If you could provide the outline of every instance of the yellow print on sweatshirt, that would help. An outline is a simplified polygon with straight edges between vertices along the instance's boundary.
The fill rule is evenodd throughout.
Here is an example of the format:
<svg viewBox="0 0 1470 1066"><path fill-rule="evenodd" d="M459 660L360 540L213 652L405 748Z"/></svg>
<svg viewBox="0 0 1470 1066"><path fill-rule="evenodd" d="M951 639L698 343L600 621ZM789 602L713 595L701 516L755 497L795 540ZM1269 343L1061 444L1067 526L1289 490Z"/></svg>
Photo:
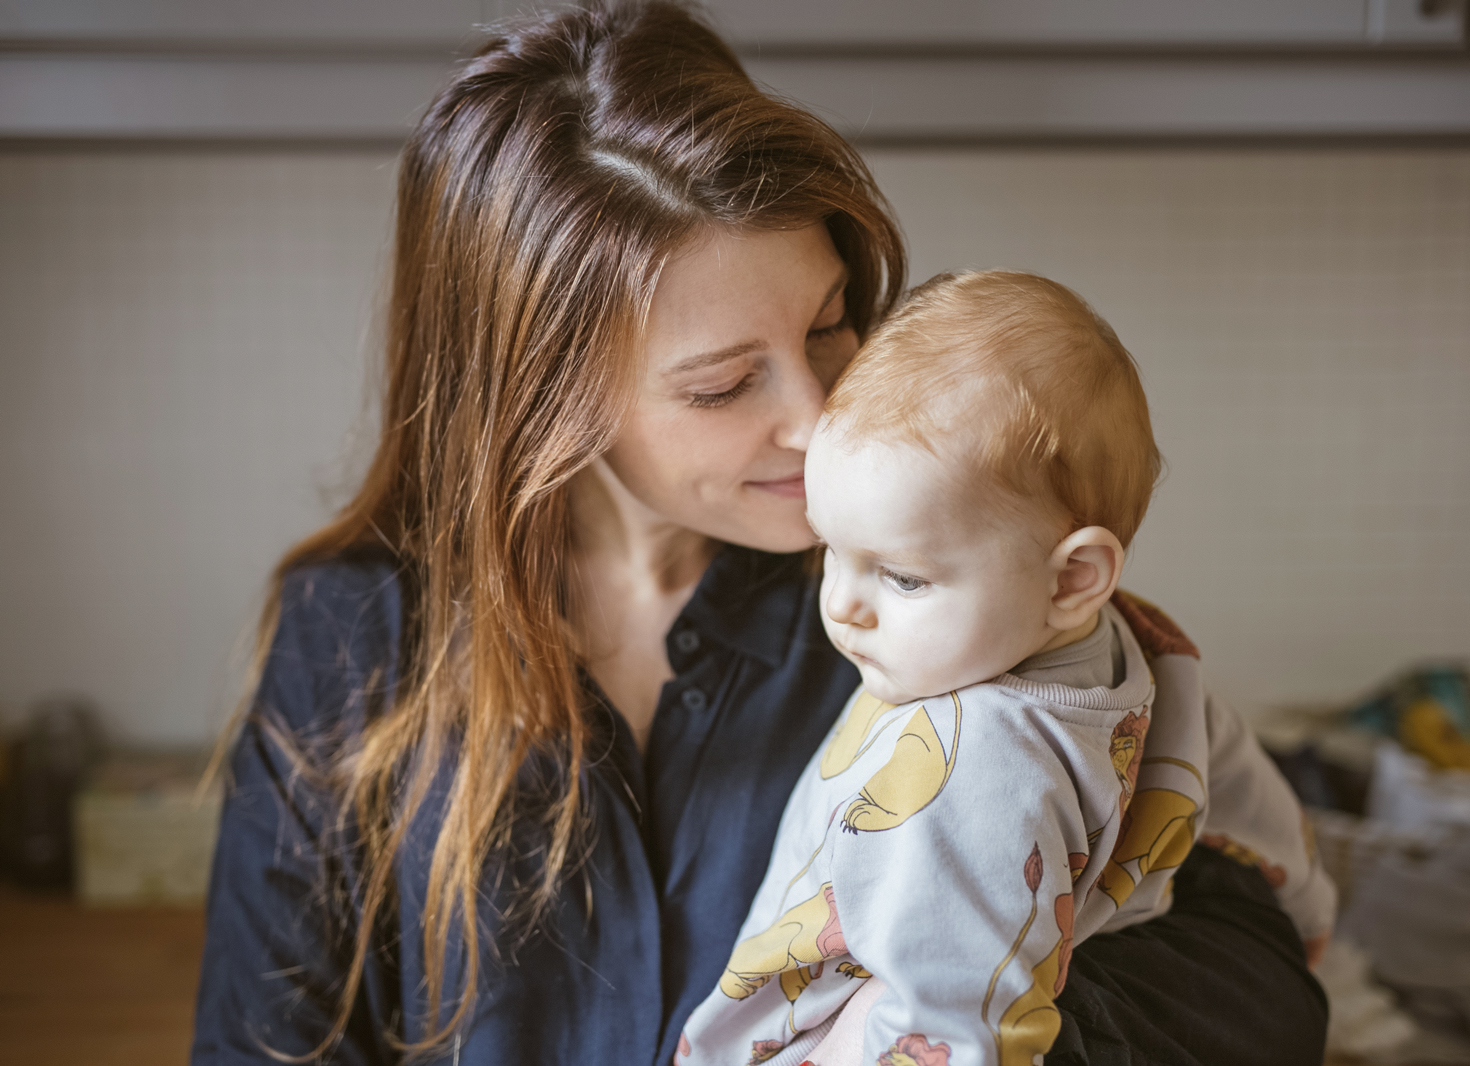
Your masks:
<svg viewBox="0 0 1470 1066"><path fill-rule="evenodd" d="M951 749L947 757L927 708L921 703L897 739L891 757L868 781L843 814L843 829L854 832L875 832L895 828L927 806L940 794L954 769L959 747L962 710L958 694L950 692L954 716Z"/></svg>

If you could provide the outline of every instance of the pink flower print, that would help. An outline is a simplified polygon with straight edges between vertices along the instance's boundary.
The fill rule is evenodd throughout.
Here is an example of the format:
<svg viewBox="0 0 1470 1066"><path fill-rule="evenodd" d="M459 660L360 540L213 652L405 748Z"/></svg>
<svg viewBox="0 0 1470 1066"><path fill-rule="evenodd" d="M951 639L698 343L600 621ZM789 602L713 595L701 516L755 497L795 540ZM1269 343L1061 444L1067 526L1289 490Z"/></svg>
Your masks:
<svg viewBox="0 0 1470 1066"><path fill-rule="evenodd" d="M877 1060L877 1066L948 1066L951 1050L948 1044L940 1043L932 1046L922 1034L909 1034L902 1037Z"/></svg>
<svg viewBox="0 0 1470 1066"><path fill-rule="evenodd" d="M824 896L829 908L829 918L816 938L816 947L823 958L831 958L847 953L847 948L839 920L832 886L828 884L823 887Z"/></svg>
<svg viewBox="0 0 1470 1066"><path fill-rule="evenodd" d="M752 1053L750 1058L745 1066L756 1066L771 1059L783 1049L784 1045L781 1040L760 1040L752 1042Z"/></svg>
<svg viewBox="0 0 1470 1066"><path fill-rule="evenodd" d="M1033 894L1037 892L1043 875L1043 862L1038 843L1034 843L1032 852L1025 862L1024 867L1024 875L1027 886Z"/></svg>

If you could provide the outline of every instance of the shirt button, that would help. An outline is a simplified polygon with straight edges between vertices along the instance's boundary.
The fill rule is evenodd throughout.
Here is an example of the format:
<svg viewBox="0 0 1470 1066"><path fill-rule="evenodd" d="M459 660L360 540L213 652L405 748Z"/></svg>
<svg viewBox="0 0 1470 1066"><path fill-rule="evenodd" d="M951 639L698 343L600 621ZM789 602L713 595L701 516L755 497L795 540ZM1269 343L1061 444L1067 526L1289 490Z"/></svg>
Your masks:
<svg viewBox="0 0 1470 1066"><path fill-rule="evenodd" d="M688 688L682 694L682 703L690 712L700 712L706 708L707 702L705 694L697 688Z"/></svg>
<svg viewBox="0 0 1470 1066"><path fill-rule="evenodd" d="M682 630L675 635L674 640L675 647L679 652L687 654L694 652L700 645L700 639L698 634L691 630Z"/></svg>

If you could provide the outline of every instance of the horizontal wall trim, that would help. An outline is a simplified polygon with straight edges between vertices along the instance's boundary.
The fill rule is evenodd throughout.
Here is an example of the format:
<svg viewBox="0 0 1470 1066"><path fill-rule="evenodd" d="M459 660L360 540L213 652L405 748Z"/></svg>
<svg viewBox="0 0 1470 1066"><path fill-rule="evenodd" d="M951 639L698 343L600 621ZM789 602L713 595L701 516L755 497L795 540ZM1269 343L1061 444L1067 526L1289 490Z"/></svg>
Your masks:
<svg viewBox="0 0 1470 1066"><path fill-rule="evenodd" d="M1285 62L1371 62L1376 59L1391 61L1415 59L1470 62L1470 49L1465 42L1375 43L1272 44L1258 42L1194 44L1174 43L1120 45L1108 43L1049 44L962 42L886 43L849 42L744 44L734 48L741 58L803 61L1019 59L1053 60L1064 59L1112 60L1122 62L1161 60L1237 61L1244 58L1275 60Z"/></svg>
<svg viewBox="0 0 1470 1066"><path fill-rule="evenodd" d="M1053 59L833 61L813 62L766 59L748 62L752 75L817 112L849 136L862 139L911 138L950 140L1029 138L1378 136L1470 134L1470 61L1432 62L1420 59L1364 63L1294 63L1260 57L1207 63L1183 59L1122 62L1093 58Z"/></svg>
<svg viewBox="0 0 1470 1066"><path fill-rule="evenodd" d="M1470 135L1470 56L1440 54L1352 59L1259 54L1233 57L995 56L990 58L784 59L765 55L745 60L752 77L820 114L848 137L867 143L984 143L1140 139L1457 137ZM220 55L0 52L0 138L317 141L375 143L399 142L455 66L452 56L401 53L379 58L343 51L324 58L307 52L263 58L240 52Z"/></svg>
<svg viewBox="0 0 1470 1066"><path fill-rule="evenodd" d="M344 136L141 136L127 137L105 136L0 136L0 155L67 153L71 154L104 153L172 154L248 153L396 153L404 147L406 135L392 135L358 137Z"/></svg>
<svg viewBox="0 0 1470 1066"><path fill-rule="evenodd" d="M328 61L344 58L369 61L444 61L472 53L474 41L471 37L460 43L439 40L407 41L304 39L80 38L0 37L0 54L144 57L184 57L317 60Z"/></svg>
<svg viewBox="0 0 1470 1066"><path fill-rule="evenodd" d="M1021 43L974 41L877 43L860 41L766 42L733 42L733 50L743 59L772 59L805 61L923 59L1061 59L1081 57L1129 62L1150 59L1237 60L1243 58L1267 58L1286 62L1402 60L1406 58L1470 62L1470 49L1464 41L1407 43L1331 42L1320 44L1244 42L1114 44L1110 43ZM0 54L237 57L257 59L351 59L410 62L468 57L477 49L484 36L470 33L460 40L258 39L244 38L0 37Z"/></svg>
<svg viewBox="0 0 1470 1066"><path fill-rule="evenodd" d="M1209 136L1109 134L1088 133L1070 136L1062 133L1039 136L939 136L925 135L853 136L850 140L861 149L905 151L1074 151L1079 150L1168 151L1304 151L1362 150L1385 151L1470 150L1470 133L1431 135L1385 133L1344 136L1303 134L1242 136L1234 135Z"/></svg>
<svg viewBox="0 0 1470 1066"><path fill-rule="evenodd" d="M855 136L850 139L859 149L879 151L1175 151L1181 152L1248 151L1273 152L1367 150L1378 152L1470 151L1470 134L1408 135L1388 133L1377 135L1214 136L1066 135L993 137L965 136ZM404 146L405 137L55 137L0 137L0 155L44 154L131 153L141 154L280 153L396 153Z"/></svg>

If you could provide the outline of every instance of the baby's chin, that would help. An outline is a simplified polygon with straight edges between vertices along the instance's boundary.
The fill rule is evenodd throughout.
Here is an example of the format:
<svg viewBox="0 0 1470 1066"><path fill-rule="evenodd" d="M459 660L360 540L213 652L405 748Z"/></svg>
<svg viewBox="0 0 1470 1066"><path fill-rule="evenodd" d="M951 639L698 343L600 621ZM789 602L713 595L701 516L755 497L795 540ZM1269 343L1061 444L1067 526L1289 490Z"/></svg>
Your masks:
<svg viewBox="0 0 1470 1066"><path fill-rule="evenodd" d="M914 683L891 677L875 665L854 661L861 674L864 689L870 694L888 704L901 705L944 694L964 688L987 679L978 677L956 678L937 677L924 679L921 683L926 691L917 691Z"/></svg>
<svg viewBox="0 0 1470 1066"><path fill-rule="evenodd" d="M854 663L858 666L862 679L864 688L869 694L886 703L900 705L913 702L924 697L912 693L877 668L865 663Z"/></svg>

